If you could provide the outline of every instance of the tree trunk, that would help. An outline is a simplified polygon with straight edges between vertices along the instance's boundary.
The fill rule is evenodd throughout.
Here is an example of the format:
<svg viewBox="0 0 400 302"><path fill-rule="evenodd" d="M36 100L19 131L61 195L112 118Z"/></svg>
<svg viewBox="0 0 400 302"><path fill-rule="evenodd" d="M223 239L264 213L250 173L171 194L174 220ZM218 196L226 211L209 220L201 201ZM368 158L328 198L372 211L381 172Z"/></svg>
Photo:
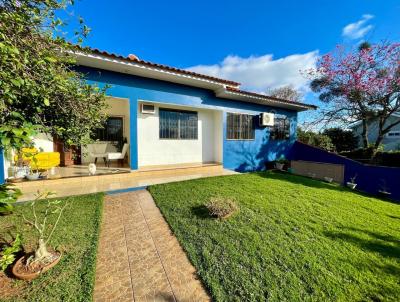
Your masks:
<svg viewBox="0 0 400 302"><path fill-rule="evenodd" d="M379 133L374 145L374 149L377 150L379 147L384 137L384 134L380 133Z"/></svg>
<svg viewBox="0 0 400 302"><path fill-rule="evenodd" d="M52 254L48 252L45 242L43 239L39 239L39 244L37 249L35 252L34 262L38 261L39 262L46 262L46 259L49 259L52 255Z"/></svg>
<svg viewBox="0 0 400 302"><path fill-rule="evenodd" d="M368 129L367 120L364 118L362 121L362 128L363 126L362 134L362 138L363 148L368 148L369 143L368 138Z"/></svg>

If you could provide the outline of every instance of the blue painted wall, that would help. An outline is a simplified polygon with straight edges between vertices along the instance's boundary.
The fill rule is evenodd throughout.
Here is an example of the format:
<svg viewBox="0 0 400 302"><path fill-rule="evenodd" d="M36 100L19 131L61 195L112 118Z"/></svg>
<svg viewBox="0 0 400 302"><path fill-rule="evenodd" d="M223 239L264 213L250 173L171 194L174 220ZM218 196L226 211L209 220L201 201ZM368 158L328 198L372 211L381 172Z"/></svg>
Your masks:
<svg viewBox="0 0 400 302"><path fill-rule="evenodd" d="M128 98L130 102L130 113L131 133L130 141L131 145L130 156L132 169L137 169L138 165L137 144L137 120L138 100L196 107L223 111L223 167L238 171L250 171L263 169L265 161L273 160L283 154L286 155L295 140L297 117L297 112L266 106L224 99L216 97L213 91L151 79L85 67L76 68L85 74L88 81L102 86L107 84L111 85L107 93L109 96ZM255 139L251 141L233 140L226 140L226 112L242 112L254 115L272 110L289 117L291 121L291 138L287 140L270 140L269 128L256 126Z"/></svg>
<svg viewBox="0 0 400 302"><path fill-rule="evenodd" d="M357 190L372 194L378 194L379 190L385 185L388 191L391 192L391 198L400 201L400 188L399 184L400 178L400 168L366 165L344 157L333 153L328 152L322 149L298 142L296 142L291 150L288 158L292 160L297 160L318 162L344 165L345 169L344 176L344 184L349 181L356 175Z"/></svg>
<svg viewBox="0 0 400 302"><path fill-rule="evenodd" d="M4 167L4 154L2 149L0 147L0 184L3 184L5 182Z"/></svg>

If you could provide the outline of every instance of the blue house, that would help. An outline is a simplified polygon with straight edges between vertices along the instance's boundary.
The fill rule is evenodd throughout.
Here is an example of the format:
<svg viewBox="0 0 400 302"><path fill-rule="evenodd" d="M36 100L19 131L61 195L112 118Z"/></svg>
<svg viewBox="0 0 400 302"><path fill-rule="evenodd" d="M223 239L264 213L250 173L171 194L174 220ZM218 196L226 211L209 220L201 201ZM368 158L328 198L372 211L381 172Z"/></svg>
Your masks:
<svg viewBox="0 0 400 302"><path fill-rule="evenodd" d="M99 132L99 141L111 141L123 138L126 144L129 170L138 170L151 166L170 166L197 163L220 163L224 168L238 171L251 171L263 169L266 161L271 161L282 155L287 154L295 140L297 119L297 112L315 108L314 106L271 97L261 94L241 90L238 83L142 60L133 55L125 57L97 50L76 50L77 70L85 74L87 81L101 86L108 85L109 118L106 128ZM45 151L54 151L52 138L38 137L34 142ZM82 152L82 163L94 162L93 151ZM1 157L0 178L8 177L8 166Z"/></svg>

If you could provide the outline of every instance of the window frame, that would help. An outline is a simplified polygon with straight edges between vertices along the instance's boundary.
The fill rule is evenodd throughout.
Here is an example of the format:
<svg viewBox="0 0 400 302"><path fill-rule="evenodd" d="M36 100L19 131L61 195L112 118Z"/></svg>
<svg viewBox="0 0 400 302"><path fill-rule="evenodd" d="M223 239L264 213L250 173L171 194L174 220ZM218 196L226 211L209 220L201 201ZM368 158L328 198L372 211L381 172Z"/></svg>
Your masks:
<svg viewBox="0 0 400 302"><path fill-rule="evenodd" d="M158 131L159 133L158 138L159 136L159 140L179 140L188 141L190 140L195 141L199 139L199 122L198 111L185 110L181 109L169 108L163 107L159 107L158 110L158 117L159 121L158 123L159 127ZM182 119L178 118L177 121L177 137L161 137L161 122L162 124L161 117L161 111L165 111L174 112L178 113L195 114L196 118L195 129L195 138L182 138L181 135L181 125ZM189 127L189 125L186 126Z"/></svg>
<svg viewBox="0 0 400 302"><path fill-rule="evenodd" d="M271 140L282 141L290 140L291 132L290 128L291 126L291 121L289 117L285 115L276 114L274 120L274 126L271 127L270 134L270 138ZM283 137L276 138L275 135L277 125L277 121L280 120L285 120L284 129L283 128L284 137L282 138ZM287 138L286 135L286 130L287 132ZM287 126L287 131L286 128L286 124Z"/></svg>
<svg viewBox="0 0 400 302"><path fill-rule="evenodd" d="M254 141L255 139L255 128L256 130L255 124L255 120L254 115L248 113L234 112L227 112L226 115L226 140L231 141ZM228 122L229 116L227 116L231 114L234 115L244 116L242 115L249 116L251 119L251 123L252 127L251 130L253 138L228 138L229 130L228 126Z"/></svg>
<svg viewBox="0 0 400 302"><path fill-rule="evenodd" d="M390 132L386 133L385 137L386 135L386 138L391 139L399 139L400 137L400 130L391 130L393 131L388 131ZM390 134L394 134L395 135L390 135Z"/></svg>
<svg viewBox="0 0 400 302"><path fill-rule="evenodd" d="M108 118L109 119L120 119L121 121L121 127L122 131L121 136L121 140L123 140L125 136L125 116L117 115L111 115L107 117L105 124L106 124L104 128L99 128L95 130L97 131L101 130L102 131L106 131L107 129ZM117 142L120 140L103 140L98 138L94 136L93 138L97 141L112 142Z"/></svg>

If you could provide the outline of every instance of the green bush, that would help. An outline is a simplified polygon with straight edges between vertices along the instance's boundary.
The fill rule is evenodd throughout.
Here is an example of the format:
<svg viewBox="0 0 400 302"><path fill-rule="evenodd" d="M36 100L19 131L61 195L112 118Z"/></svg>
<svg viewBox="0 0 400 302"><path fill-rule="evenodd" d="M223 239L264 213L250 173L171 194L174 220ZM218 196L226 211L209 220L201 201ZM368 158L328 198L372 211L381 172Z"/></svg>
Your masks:
<svg viewBox="0 0 400 302"><path fill-rule="evenodd" d="M374 152L373 148L368 148L364 149L360 148L353 151L341 152L340 155L344 156L351 159L362 162L363 163L375 165L379 166L400 167L400 151L378 151L374 156L373 153Z"/></svg>

